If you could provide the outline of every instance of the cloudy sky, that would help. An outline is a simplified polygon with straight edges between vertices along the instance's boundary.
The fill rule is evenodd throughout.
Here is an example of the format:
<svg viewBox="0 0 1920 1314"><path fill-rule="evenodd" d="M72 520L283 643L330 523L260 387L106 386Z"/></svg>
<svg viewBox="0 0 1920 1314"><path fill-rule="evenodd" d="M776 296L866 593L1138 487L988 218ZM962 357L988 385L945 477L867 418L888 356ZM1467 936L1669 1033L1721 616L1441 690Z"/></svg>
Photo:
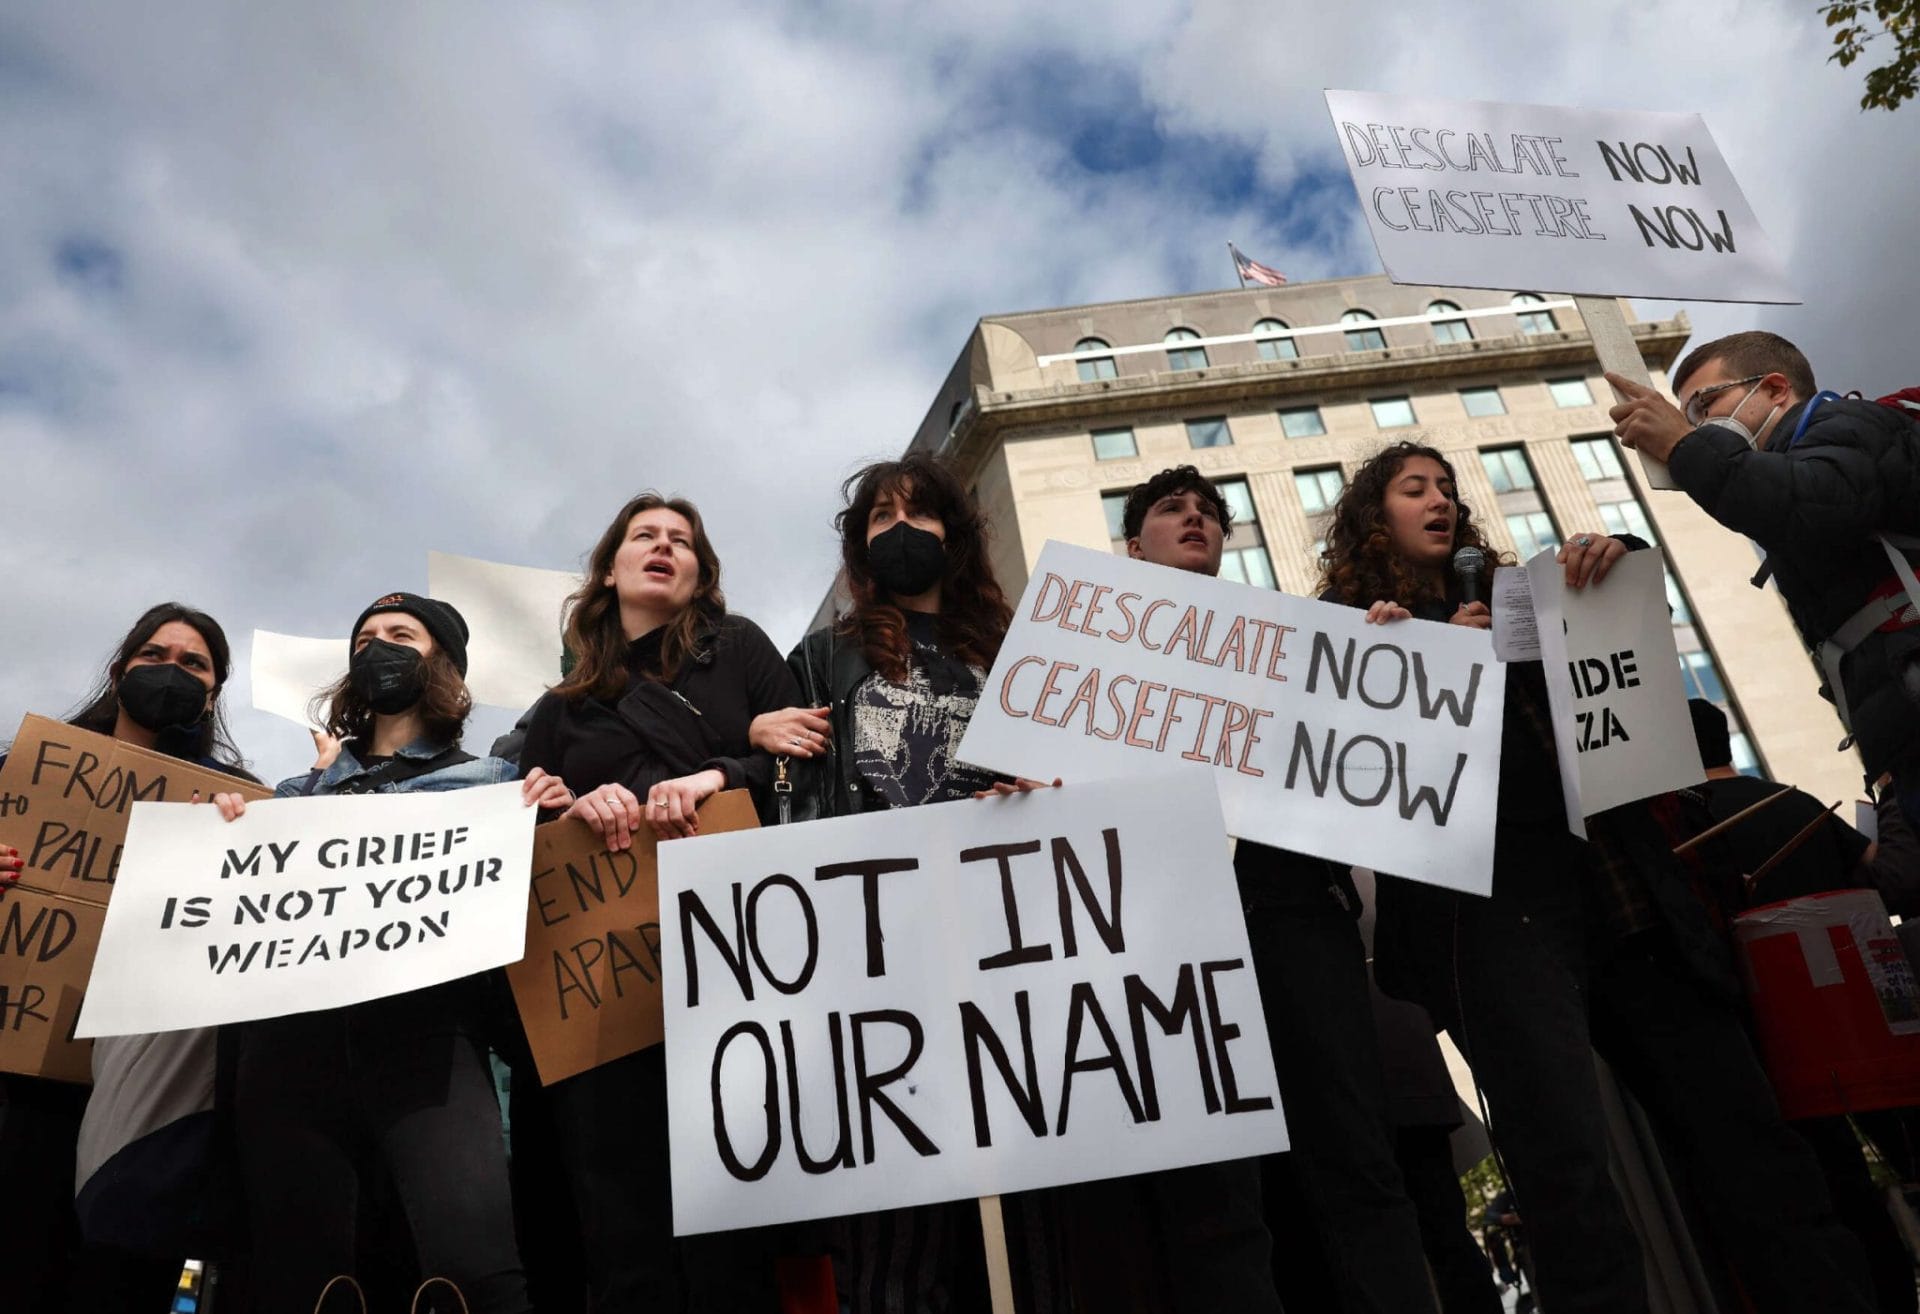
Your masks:
<svg viewBox="0 0 1920 1314"><path fill-rule="evenodd" d="M1920 111L1860 113L1860 71L1830 67L1815 0L1429 4L936 4L80 3L8 4L0 21L0 629L7 639L0 721L69 709L130 620L153 601L179 597L218 615L240 646L230 699L242 746L270 779L304 764L300 730L247 710L246 641L253 628L341 637L365 601L392 588L424 588L427 550L571 569L627 494L649 485L690 495L707 511L736 607L791 644L828 581L837 481L858 462L902 448L974 321L983 314L1232 286L1225 240L1302 280L1377 271L1319 88L1702 112L1807 298L1803 308L1691 307L1701 335L1758 323L1800 340L1828 385L1881 391L1920 381L1912 329Z"/></svg>

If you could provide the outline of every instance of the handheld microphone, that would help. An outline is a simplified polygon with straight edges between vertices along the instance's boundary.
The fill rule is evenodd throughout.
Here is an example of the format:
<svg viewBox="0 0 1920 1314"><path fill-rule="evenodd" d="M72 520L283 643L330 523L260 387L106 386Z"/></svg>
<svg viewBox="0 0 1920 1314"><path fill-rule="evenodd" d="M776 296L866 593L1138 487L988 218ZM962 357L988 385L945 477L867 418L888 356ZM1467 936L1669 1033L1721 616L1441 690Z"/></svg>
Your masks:
<svg viewBox="0 0 1920 1314"><path fill-rule="evenodd" d="M1486 601L1484 594L1484 574L1486 563L1486 554L1480 547L1462 546L1452 556L1452 567L1459 584L1462 604Z"/></svg>

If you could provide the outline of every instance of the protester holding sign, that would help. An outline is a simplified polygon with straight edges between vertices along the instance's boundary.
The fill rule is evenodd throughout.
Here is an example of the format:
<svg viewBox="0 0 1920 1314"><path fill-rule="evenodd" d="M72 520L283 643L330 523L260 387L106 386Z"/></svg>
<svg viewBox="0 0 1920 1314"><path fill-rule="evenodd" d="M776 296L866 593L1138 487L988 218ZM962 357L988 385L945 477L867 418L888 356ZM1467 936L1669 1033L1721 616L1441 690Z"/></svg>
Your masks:
<svg viewBox="0 0 1920 1314"><path fill-rule="evenodd" d="M1909 820L1920 825L1920 584L1912 563L1920 554L1920 427L1900 409L1818 391L1810 364L1793 344L1769 332L1737 333L1697 347L1672 371L1677 408L1654 391L1608 375L1624 400L1610 411L1622 444L1668 464L1674 479L1711 517L1757 542L1768 553L1762 576L1771 573L1804 640L1820 659L1826 688L1864 758L1869 780L1891 771Z"/></svg>
<svg viewBox="0 0 1920 1314"><path fill-rule="evenodd" d="M1374 967L1384 990L1423 1005L1454 1038L1497 1111L1491 1129L1529 1225L1543 1293L1555 1311L1646 1311L1650 1306L1638 1241L1609 1175L1605 1114L1590 1051L1598 1049L1666 1131L1701 1194L1703 1209L1761 1311L1867 1310L1866 1280L1857 1247L1834 1220L1812 1155L1784 1124L1738 1018L1738 987L1648 805L1634 803L1591 817L1587 844L1566 829L1544 675L1538 662L1509 662L1492 898L1483 899L1382 876ZM1329 598L1362 607L1383 624L1413 616L1487 628L1488 616L1462 604L1448 569L1456 547L1478 542L1469 509L1457 499L1452 466L1432 448L1400 442L1371 459L1355 475L1336 507L1325 559ZM1596 587L1636 541L1576 533L1558 554L1568 588Z"/></svg>
<svg viewBox="0 0 1920 1314"><path fill-rule="evenodd" d="M520 760L523 771L563 774L580 792L569 814L589 824L615 852L630 848L633 832L646 825L661 840L697 833L696 806L722 789L749 788L764 810L773 776L773 759L748 743L754 717L799 702L798 692L776 649L752 621L726 612L719 561L694 504L648 492L631 499L611 520L590 554L584 582L570 600L565 645L576 661L569 674L533 710ZM561 1150L581 1222L587 1281L596 1314L678 1309L688 1293L715 1308L758 1309L773 1305L771 1256L753 1255L751 1243L730 1235L697 1240L683 1249L684 1291L672 1231L664 1052L658 1045L563 1080L549 1089Z"/></svg>
<svg viewBox="0 0 1920 1314"><path fill-rule="evenodd" d="M239 1214L227 1161L226 1129L215 1109L216 1034L209 1029L101 1039L92 1046L93 1096L84 1087L19 1075L0 1076L0 1173L8 1206L6 1289L27 1310L164 1308L187 1255L229 1258ZM68 724L249 780L226 727L221 696L232 664L226 635L213 618L173 602L149 608L123 637L97 686ZM26 865L17 849L0 844L0 934L7 911L6 889ZM68 1272L76 1208L88 1249Z"/></svg>
<svg viewBox="0 0 1920 1314"><path fill-rule="evenodd" d="M953 471L929 457L912 453L901 460L870 465L846 481L847 506L836 516L843 575L853 608L835 622L808 635L788 658L805 705L755 722L755 740L770 751L806 758L793 789L798 818L840 816L958 800L1031 786L1032 782L1012 783L958 761L956 752L1012 615L986 555L986 519ZM841 1302L855 1314L911 1314L924 1309L984 1307L985 1293L962 1288L981 1237L974 1202L963 1201L836 1219L829 1227ZM1039 1210L1015 1196L1006 1201L1009 1231L1034 1233L1021 1248L1043 1265L1051 1254Z"/></svg>
<svg viewBox="0 0 1920 1314"><path fill-rule="evenodd" d="M356 1005L237 1025L236 1126L253 1231L262 1309L307 1311L330 1279L380 1259L358 1253L363 1211L383 1175L397 1188L406 1218L383 1220L394 1234L378 1236L380 1258L403 1246L409 1230L421 1278L442 1277L456 1283L472 1311L519 1314L531 1309L515 1240L506 1156L486 1050L482 978L470 977ZM458 744L473 702L464 683L468 629L462 616L444 601L393 592L368 605L349 632L349 670L323 699L325 730L343 741L333 764L281 782L277 797L443 792L511 780L519 773L511 763L464 753ZM558 777L536 770L522 783L522 803L553 809L570 805L572 796ZM222 794L215 801L230 821L246 810L239 796Z"/></svg>
<svg viewBox="0 0 1920 1314"><path fill-rule="evenodd" d="M1242 840L1233 857L1291 1142L1286 1159L1311 1207L1344 1310L1392 1314L1435 1309L1414 1209L1404 1189L1391 1147L1363 948L1356 925L1361 903L1347 866ZM1245 1193L1234 1191L1234 1175L1252 1163L1208 1165L1164 1174L1154 1184L1159 1197L1208 1182L1178 1209L1162 1209L1179 1309L1278 1308L1268 1272L1233 1272L1255 1260L1263 1271L1268 1241L1259 1219L1230 1219L1231 1205L1258 1197L1258 1175ZM1217 575L1225 539L1231 531L1231 510L1213 483L1191 465L1162 471L1127 494L1122 521L1130 557L1207 576ZM1242 1254L1228 1252L1221 1239L1236 1241Z"/></svg>

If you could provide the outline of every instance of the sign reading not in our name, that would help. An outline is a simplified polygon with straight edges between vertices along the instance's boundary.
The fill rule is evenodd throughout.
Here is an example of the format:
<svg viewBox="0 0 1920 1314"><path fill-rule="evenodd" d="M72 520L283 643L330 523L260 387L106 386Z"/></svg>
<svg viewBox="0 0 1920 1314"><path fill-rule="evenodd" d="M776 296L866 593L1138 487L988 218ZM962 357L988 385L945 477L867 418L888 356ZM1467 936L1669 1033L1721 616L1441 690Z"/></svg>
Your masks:
<svg viewBox="0 0 1920 1314"><path fill-rule="evenodd" d="M1486 632L1413 620L1369 626L1360 610L1161 567L1050 541L1043 550L959 751L965 761L1031 778L1073 781L1147 775L1174 769L1212 772L1234 836L1470 892L1490 893L1504 682Z"/></svg>

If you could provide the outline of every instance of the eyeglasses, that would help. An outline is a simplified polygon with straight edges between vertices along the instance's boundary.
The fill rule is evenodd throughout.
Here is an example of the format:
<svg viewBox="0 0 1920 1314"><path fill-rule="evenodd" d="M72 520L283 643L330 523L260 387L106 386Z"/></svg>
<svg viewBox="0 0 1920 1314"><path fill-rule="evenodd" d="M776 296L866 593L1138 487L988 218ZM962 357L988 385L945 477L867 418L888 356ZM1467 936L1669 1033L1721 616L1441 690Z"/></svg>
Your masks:
<svg viewBox="0 0 1920 1314"><path fill-rule="evenodd" d="M1726 390L1757 382L1768 376L1764 373L1700 389L1693 393L1685 403L1684 414L1688 422L1697 427L1704 421L1706 405L1712 397Z"/></svg>

